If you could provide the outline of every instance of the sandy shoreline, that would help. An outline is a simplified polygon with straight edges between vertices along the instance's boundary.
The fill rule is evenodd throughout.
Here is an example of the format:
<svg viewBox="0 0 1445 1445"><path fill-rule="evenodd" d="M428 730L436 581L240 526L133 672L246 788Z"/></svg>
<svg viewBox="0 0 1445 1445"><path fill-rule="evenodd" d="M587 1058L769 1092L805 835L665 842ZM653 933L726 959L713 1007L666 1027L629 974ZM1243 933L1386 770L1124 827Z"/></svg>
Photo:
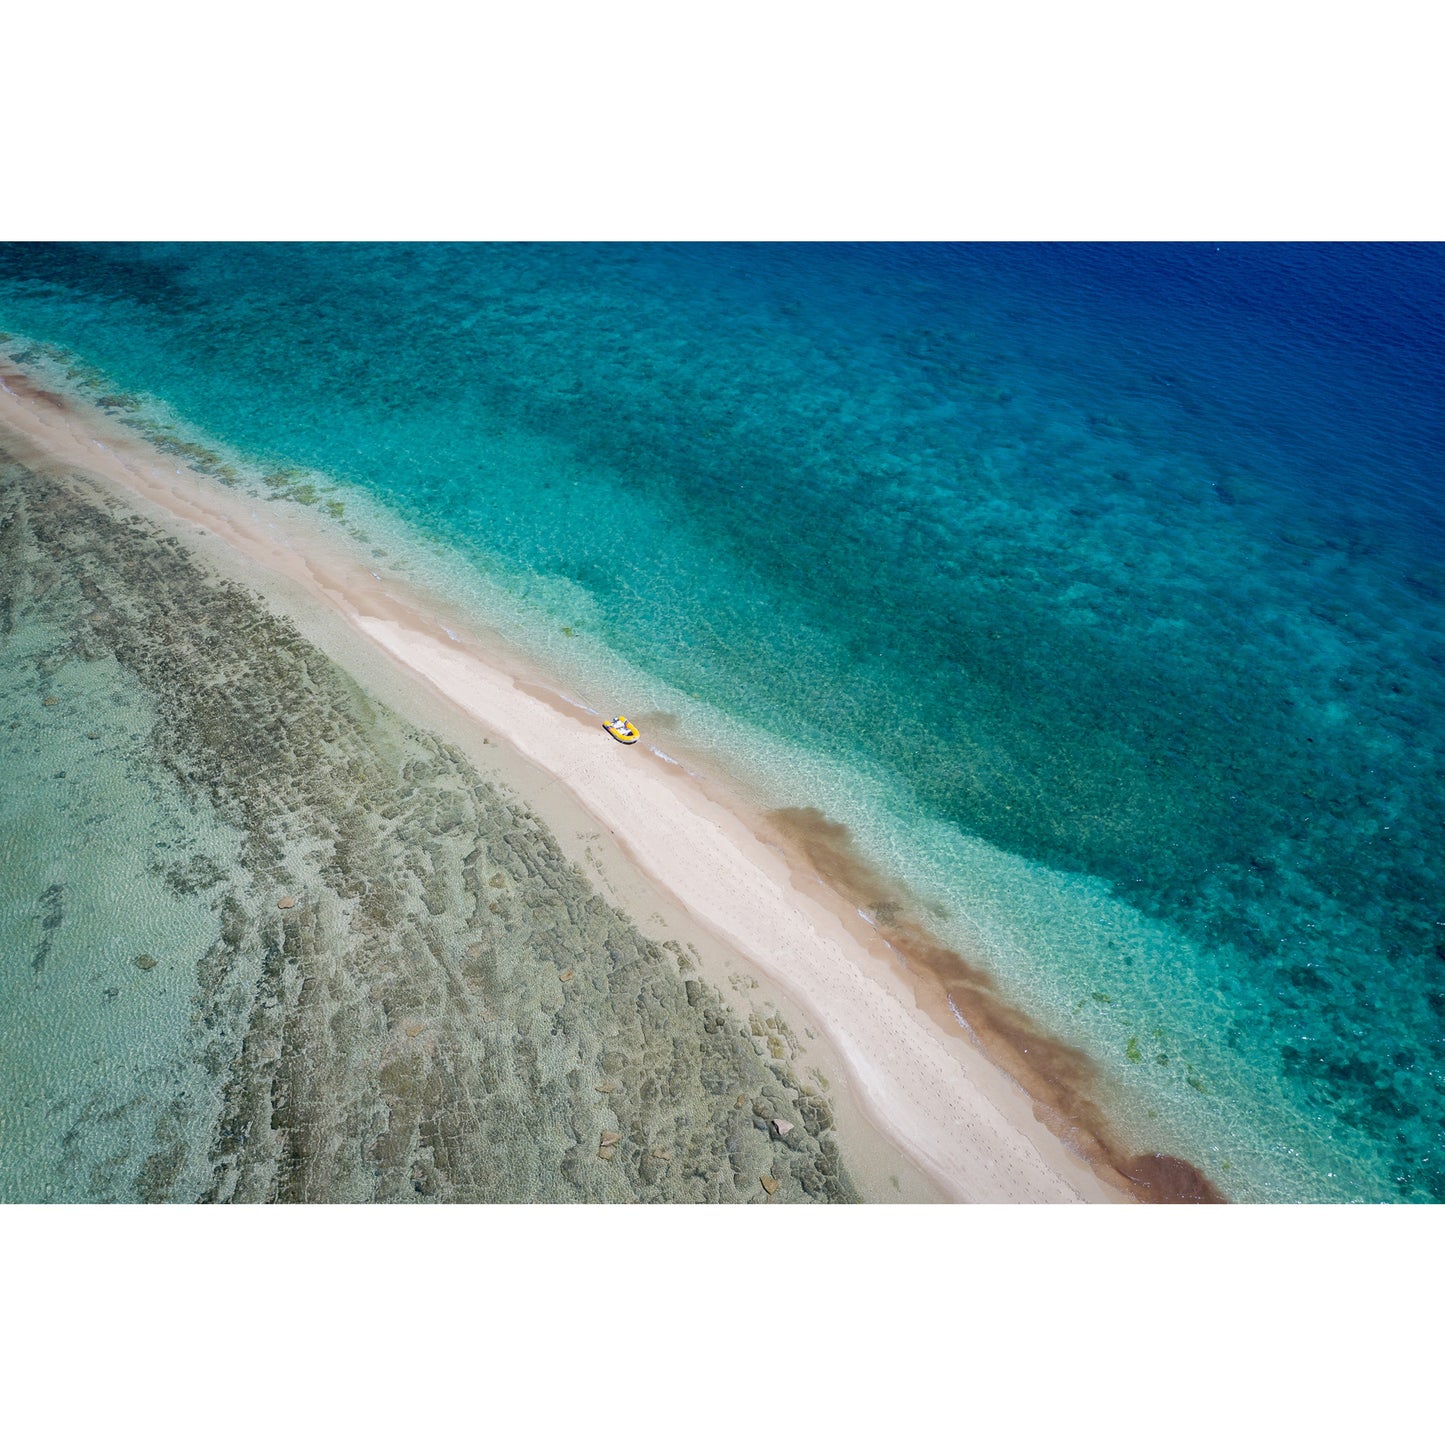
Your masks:
<svg viewBox="0 0 1445 1445"><path fill-rule="evenodd" d="M288 610L321 603L328 615L522 758L535 778L552 779L686 916L782 990L825 1036L848 1076L849 1091L883 1137L914 1162L933 1187L908 1193L966 1202L1082 1202L1126 1199L1056 1138L1012 1079L925 1007L891 944L859 918L854 905L766 841L759 820L727 796L725 780L701 780L642 746L625 750L606 736L595 717L563 698L555 683L493 638L479 639L470 623L447 627L434 603L377 574L297 507L268 507L163 454L95 408L46 392L13 366L0 367L0 428L53 464L82 471L162 519L183 538Z"/></svg>

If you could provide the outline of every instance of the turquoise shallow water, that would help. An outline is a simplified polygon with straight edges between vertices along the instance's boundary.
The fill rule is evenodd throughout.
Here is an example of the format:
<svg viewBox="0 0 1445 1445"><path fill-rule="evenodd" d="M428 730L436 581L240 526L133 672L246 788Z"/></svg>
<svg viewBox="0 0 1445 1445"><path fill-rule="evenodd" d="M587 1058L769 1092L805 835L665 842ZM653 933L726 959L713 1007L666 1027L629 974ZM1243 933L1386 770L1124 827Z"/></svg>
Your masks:
<svg viewBox="0 0 1445 1445"><path fill-rule="evenodd" d="M213 908L238 853L235 831L148 762L148 739L155 719L145 700L113 665L66 655L67 631L33 618L9 638L0 683L0 762L6 782L0 793L0 927L5 966L0 972L0 1092L4 1145L0 1199L112 1198L118 1179L138 1174L157 1139L184 1133L218 1088L188 1047L195 965L214 941ZM187 1183L196 1189L205 1176L192 1169Z"/></svg>
<svg viewBox="0 0 1445 1445"><path fill-rule="evenodd" d="M597 704L669 720L662 733L749 776L772 802L813 805L848 825L866 857L909 883L944 940L986 954L1011 996L1105 1066L1112 1104L1140 1144L1191 1157L1237 1199L1445 1198L1440 793L1442 673L1440 248L1313 247L142 247L0 248L0 328L66 349L181 432L233 449L285 492L365 530L386 566L406 569L499 624Z"/></svg>

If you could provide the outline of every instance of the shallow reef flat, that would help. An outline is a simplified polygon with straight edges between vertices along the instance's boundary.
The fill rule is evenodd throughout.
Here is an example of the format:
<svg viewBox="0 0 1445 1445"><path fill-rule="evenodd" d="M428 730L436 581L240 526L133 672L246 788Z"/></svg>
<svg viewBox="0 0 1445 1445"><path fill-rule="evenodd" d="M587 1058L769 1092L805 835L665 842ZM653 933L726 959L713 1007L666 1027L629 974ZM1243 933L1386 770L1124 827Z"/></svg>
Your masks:
<svg viewBox="0 0 1445 1445"><path fill-rule="evenodd" d="M463 751L385 707L251 592L212 573L175 538L74 476L43 474L0 451L0 709L8 788L0 888L0 984L7 1002L0 1199L272 1201L849 1201L858 1197L836 1147L829 1103L699 975L685 943L654 943L599 895L524 801L481 773Z"/></svg>

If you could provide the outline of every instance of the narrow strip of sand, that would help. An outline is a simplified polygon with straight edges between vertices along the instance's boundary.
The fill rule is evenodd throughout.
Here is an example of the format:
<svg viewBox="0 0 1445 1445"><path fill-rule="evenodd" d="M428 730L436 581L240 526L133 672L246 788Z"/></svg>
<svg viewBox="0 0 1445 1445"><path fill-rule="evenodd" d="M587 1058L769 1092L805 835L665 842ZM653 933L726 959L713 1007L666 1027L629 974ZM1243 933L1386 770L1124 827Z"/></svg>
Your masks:
<svg viewBox="0 0 1445 1445"><path fill-rule="evenodd" d="M883 940L861 925L849 904L817 887L801 887L787 859L760 839L744 805L730 806L725 779L708 778L706 792L687 771L644 747L623 748L526 661L469 625L443 626L439 604L375 573L348 542L295 508L271 508L167 456L95 408L46 390L13 364L0 364L0 425L21 444L168 519L190 545L222 546L247 562L246 580L267 596L267 578L289 580L428 687L442 695L562 786L688 916L787 992L825 1032L874 1124L933 1180L943 1198L971 1202L1079 1202L1123 1199L1034 1118L1031 1103L1008 1077L962 1037L951 1036L916 1003L912 987Z"/></svg>

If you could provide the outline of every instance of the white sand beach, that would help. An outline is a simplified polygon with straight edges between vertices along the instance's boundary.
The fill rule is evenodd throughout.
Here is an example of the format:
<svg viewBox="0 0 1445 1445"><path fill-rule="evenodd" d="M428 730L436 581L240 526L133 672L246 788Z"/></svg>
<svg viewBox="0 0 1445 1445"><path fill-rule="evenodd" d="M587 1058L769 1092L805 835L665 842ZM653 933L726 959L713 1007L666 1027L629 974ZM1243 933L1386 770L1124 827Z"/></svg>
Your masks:
<svg viewBox="0 0 1445 1445"><path fill-rule="evenodd" d="M616 847L612 876L625 895L629 867L672 903L710 950L739 954L760 981L785 995L797 1018L820 1035L843 1074L834 1076L840 1146L869 1198L892 1198L996 1203L1121 1201L1130 1197L1069 1150L1037 1117L1030 1097L962 1034L920 1004L916 984L896 950L859 917L855 906L770 842L761 820L716 777L700 778L643 745L622 748L601 729L599 719L563 696L566 680L548 677L493 638L396 580L378 576L346 537L295 505L262 503L165 454L98 409L48 391L8 361L0 366L0 430L30 461L84 474L258 592L314 636L350 636L341 664L391 670L393 695L413 695L427 727L451 714L494 744L490 759L550 822L562 805ZM576 831L558 829L559 843L580 854Z"/></svg>

